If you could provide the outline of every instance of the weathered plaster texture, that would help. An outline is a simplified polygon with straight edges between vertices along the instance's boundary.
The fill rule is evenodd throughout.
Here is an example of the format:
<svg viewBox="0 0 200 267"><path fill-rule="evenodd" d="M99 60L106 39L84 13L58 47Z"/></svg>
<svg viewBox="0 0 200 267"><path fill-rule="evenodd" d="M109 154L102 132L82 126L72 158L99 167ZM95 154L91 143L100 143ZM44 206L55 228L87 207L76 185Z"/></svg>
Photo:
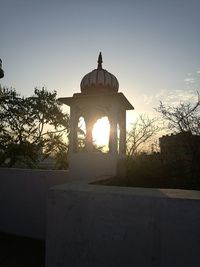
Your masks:
<svg viewBox="0 0 200 267"><path fill-rule="evenodd" d="M200 266L200 192L177 190L139 189L112 187L89 185L85 183L76 182L76 183L57 186L49 190L48 201L47 251L46 258L46 267L75 267L86 266L90 267L123 266L152 266L173 267Z"/></svg>

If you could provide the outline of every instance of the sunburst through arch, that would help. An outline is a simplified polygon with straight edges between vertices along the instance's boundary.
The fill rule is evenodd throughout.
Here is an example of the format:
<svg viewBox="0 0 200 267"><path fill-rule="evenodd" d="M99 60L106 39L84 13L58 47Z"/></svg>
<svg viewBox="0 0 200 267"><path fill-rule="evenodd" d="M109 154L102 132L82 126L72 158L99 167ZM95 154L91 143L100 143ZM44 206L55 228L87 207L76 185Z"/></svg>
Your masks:
<svg viewBox="0 0 200 267"><path fill-rule="evenodd" d="M110 128L110 124L107 116L104 116L96 121L93 126L92 135L93 139L93 143L96 149L104 153L109 152L109 144Z"/></svg>

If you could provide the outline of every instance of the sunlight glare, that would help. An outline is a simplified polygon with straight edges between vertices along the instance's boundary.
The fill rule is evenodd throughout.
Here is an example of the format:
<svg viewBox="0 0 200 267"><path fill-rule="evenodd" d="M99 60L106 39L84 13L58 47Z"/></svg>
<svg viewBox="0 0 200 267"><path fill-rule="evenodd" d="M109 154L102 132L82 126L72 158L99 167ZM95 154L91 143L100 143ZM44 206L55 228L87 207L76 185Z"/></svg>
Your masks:
<svg viewBox="0 0 200 267"><path fill-rule="evenodd" d="M94 142L97 146L108 146L109 141L109 137L110 127L109 121L107 117L102 117L102 118L97 120L97 121L94 125L92 133L93 138Z"/></svg>

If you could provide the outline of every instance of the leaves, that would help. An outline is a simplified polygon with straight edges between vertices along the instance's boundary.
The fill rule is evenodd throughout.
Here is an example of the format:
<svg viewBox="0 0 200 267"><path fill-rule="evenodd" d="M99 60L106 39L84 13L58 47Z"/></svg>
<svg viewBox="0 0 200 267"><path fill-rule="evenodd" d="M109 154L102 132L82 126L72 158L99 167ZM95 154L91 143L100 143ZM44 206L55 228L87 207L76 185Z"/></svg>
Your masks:
<svg viewBox="0 0 200 267"><path fill-rule="evenodd" d="M69 115L62 112L61 105L56 99L56 91L50 92L44 87L41 89L35 88L33 96L29 97L22 97L12 88L0 88L0 142L1 158L0 165L4 164L7 158L7 166L14 166L18 161L22 162L23 161L26 166L30 167L37 164L39 159L47 157L53 153L60 151L61 147L67 151L67 139L69 132ZM63 136L65 136L66 142L63 141Z"/></svg>

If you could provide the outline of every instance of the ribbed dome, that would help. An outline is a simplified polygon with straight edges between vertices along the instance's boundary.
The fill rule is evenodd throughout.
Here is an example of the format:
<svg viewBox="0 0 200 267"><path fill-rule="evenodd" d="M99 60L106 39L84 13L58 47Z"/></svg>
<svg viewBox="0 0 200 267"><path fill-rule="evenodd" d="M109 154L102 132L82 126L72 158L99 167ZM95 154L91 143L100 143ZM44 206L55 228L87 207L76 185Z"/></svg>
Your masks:
<svg viewBox="0 0 200 267"><path fill-rule="evenodd" d="M102 68L102 56L100 52L98 60L98 68L89 73L84 76L82 80L80 85L81 89L81 92L85 94L108 93L114 93L118 92L119 84L117 79L114 75L103 69Z"/></svg>

